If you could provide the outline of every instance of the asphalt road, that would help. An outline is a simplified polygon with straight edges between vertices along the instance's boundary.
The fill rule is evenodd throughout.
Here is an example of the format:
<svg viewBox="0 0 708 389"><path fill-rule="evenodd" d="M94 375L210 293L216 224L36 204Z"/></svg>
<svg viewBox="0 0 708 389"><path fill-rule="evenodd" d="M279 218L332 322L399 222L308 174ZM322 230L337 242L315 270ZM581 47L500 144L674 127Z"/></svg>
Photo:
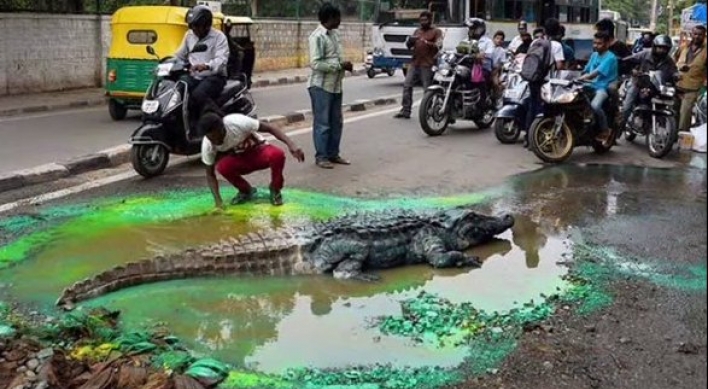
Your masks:
<svg viewBox="0 0 708 389"><path fill-rule="evenodd" d="M139 114L133 110L128 119L121 122L115 122L110 119L106 107L92 108L48 113L18 117L0 118L0 162L0 174L20 169L30 168L37 165L59 161L101 150L125 143L131 133L139 124ZM253 89L253 95L259 107L258 114L262 117L287 113L310 108L310 101L304 83L292 85ZM344 88L344 102L349 103L357 100L381 97L400 96L403 78L399 73L392 77L381 75L371 80L365 76L346 78Z"/></svg>

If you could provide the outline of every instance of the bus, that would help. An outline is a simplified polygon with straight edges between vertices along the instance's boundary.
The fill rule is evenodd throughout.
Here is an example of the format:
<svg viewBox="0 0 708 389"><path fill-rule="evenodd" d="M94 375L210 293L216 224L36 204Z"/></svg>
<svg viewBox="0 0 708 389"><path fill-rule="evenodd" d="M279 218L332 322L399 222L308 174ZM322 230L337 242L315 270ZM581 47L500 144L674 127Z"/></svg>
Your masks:
<svg viewBox="0 0 708 389"><path fill-rule="evenodd" d="M498 30L504 31L508 43L517 33L517 21L524 20L528 22L530 32L536 26L542 26L546 18L556 17L566 28L566 39L572 39L577 60L587 60L592 52L592 39L594 32L594 24L599 19L599 0L416 0L376 0L375 19L372 28L373 59L377 67L404 68L410 61L413 52L405 47L405 41L419 25L419 14L426 10L432 12L435 25L443 31L443 51L453 50L460 41L467 38L467 29L464 24L465 19L478 16L487 22L487 34L490 38Z"/></svg>

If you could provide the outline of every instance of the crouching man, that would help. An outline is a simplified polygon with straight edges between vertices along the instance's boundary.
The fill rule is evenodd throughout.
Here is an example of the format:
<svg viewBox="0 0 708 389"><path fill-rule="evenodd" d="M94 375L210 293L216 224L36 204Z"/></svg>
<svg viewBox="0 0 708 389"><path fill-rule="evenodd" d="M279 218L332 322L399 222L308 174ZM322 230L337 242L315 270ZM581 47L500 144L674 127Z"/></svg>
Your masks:
<svg viewBox="0 0 708 389"><path fill-rule="evenodd" d="M253 199L257 189L242 177L253 172L270 168L271 172L270 193L270 200L273 205L280 206L283 202L281 192L284 182L283 171L286 157L283 150L267 142L259 132L271 133L276 139L286 144L292 156L300 162L304 162L304 153L293 141L278 128L241 114L231 114L223 117L215 110L205 110L200 119L198 127L202 138L201 158L206 167L207 182L212 193L217 208L224 208L215 172L216 171L238 189L238 195L231 201L232 205L243 203Z"/></svg>

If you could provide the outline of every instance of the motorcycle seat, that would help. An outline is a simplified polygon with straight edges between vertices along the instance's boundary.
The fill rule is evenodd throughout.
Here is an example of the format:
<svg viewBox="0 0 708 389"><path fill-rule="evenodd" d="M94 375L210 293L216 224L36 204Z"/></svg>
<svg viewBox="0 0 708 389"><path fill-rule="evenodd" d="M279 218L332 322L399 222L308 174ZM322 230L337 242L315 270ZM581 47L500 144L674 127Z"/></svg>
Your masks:
<svg viewBox="0 0 708 389"><path fill-rule="evenodd" d="M227 101L241 90L244 86L243 82L239 80L228 80L217 100L219 105L221 105Z"/></svg>

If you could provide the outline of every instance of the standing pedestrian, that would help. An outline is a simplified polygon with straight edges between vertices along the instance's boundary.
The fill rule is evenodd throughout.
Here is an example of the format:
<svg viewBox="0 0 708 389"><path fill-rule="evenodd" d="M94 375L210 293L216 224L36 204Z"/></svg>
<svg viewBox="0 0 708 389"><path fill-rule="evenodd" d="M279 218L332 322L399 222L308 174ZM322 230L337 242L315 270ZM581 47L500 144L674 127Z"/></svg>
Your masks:
<svg viewBox="0 0 708 389"><path fill-rule="evenodd" d="M342 103L342 82L346 71L353 72L352 62L344 61L343 47L337 30L341 22L341 11L336 7L327 1L320 8L318 14L320 25L308 36L310 64L312 71L309 79L308 90L311 101L313 116L313 140L316 152L315 157L315 164L321 168L332 169L337 164L349 165L351 163L340 155L340 145L343 126Z"/></svg>
<svg viewBox="0 0 708 389"><path fill-rule="evenodd" d="M432 21L432 13L428 11L420 12L419 18L420 26L407 41L407 46L413 49L412 59L407 71L406 78L404 82L402 101L402 109L393 117L398 118L410 118L412 103L413 86L420 80L422 82L423 88L427 88L432 82L433 76L432 68L435 64L437 54L442 45L443 34L441 30L433 26Z"/></svg>
<svg viewBox="0 0 708 389"><path fill-rule="evenodd" d="M691 124L692 110L698 97L699 92L702 87L706 85L707 60L705 37L706 37L706 27L703 25L697 25L691 31L692 39L690 43L681 47L675 54L675 58L680 72L680 80L678 83L678 90L682 96L678 103L679 120L678 131L689 131Z"/></svg>

